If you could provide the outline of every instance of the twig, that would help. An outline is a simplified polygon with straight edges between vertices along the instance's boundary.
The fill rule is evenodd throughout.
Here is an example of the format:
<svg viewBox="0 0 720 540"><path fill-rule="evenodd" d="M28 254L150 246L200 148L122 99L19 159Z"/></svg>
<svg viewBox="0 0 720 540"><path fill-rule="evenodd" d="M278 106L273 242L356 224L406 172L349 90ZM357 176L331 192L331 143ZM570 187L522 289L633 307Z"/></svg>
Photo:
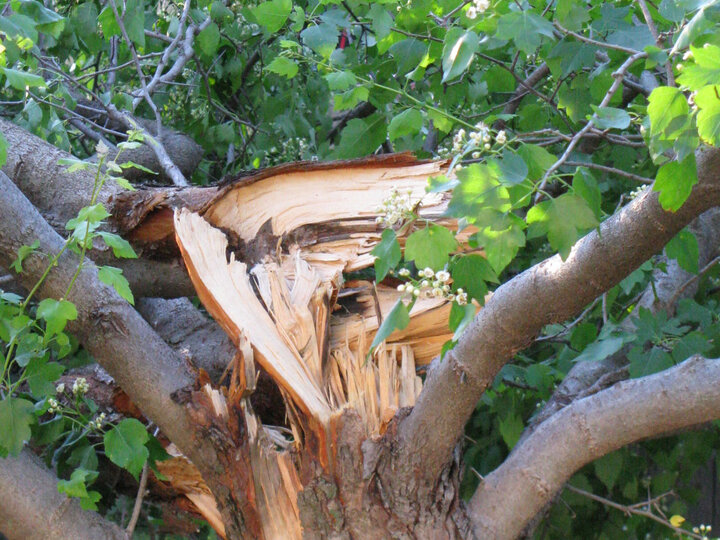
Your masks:
<svg viewBox="0 0 720 540"><path fill-rule="evenodd" d="M554 26L563 33L573 37L578 40L600 47L624 52L631 55L635 55L641 52L637 50L621 46L595 40L584 36L566 29L555 20Z"/></svg>
<svg viewBox="0 0 720 540"><path fill-rule="evenodd" d="M586 167L591 169L595 169L625 177L645 184L651 184L655 181L651 178L645 177L633 174L617 168L601 165L591 162L582 162L567 160L564 165Z"/></svg>
<svg viewBox="0 0 720 540"><path fill-rule="evenodd" d="M640 7L648 27L658 47L662 49L664 48L664 44L650 13L647 4L644 0L638 0L638 4ZM675 80L671 65L668 59L665 64L665 67L668 86L675 86Z"/></svg>
<svg viewBox="0 0 720 540"><path fill-rule="evenodd" d="M576 319L562 330L551 336L543 336L536 338L536 342L548 341L558 337L561 335L565 334L570 330L579 324L587 315L597 304L601 298L596 298Z"/></svg>
<svg viewBox="0 0 720 540"><path fill-rule="evenodd" d="M147 483L148 475L148 463L146 462L143 467L139 486L130 520L125 530L129 538L131 538L138 521Z"/></svg>
<svg viewBox="0 0 720 540"><path fill-rule="evenodd" d="M186 0L180 20L177 35L169 44L165 50L157 67L154 75L143 91L151 95L159 84L165 84L173 80L182 70L185 65L194 54L193 46L194 36L208 26L212 19L209 17L198 26L192 24L185 31L185 26L190 7L190 0ZM184 32L183 48L181 53L167 73L163 74L164 69L169 60L170 56L179 43ZM144 97L139 90L133 91L133 108L137 107Z"/></svg>
<svg viewBox="0 0 720 540"><path fill-rule="evenodd" d="M538 192L535 198L535 204L542 198L542 193L550 177L569 157L574 148L579 142L591 129L597 116L593 115L582 129L575 134L562 155L544 174L538 188ZM607 106L614 95L621 86L625 74L632 64L639 59L647 56L646 52L637 52L626 59L619 69L612 74L614 80L600 104L600 108Z"/></svg>
<svg viewBox="0 0 720 540"><path fill-rule="evenodd" d="M692 532L672 525L669 520L665 519L654 514L651 511L642 509L643 507L648 508L657 504L657 501L672 494L671 492L652 499L645 503L635 504L630 506L624 505L567 484L566 483L565 489L615 509L619 510L627 515L637 515L651 519L671 529L676 533L702 540L702 536Z"/></svg>
<svg viewBox="0 0 720 540"><path fill-rule="evenodd" d="M704 266L697 274L693 276L681 285L676 291L667 303L667 307L671 307L674 306L681 294L691 285L705 274L715 265L720 261L720 256L713 259Z"/></svg>

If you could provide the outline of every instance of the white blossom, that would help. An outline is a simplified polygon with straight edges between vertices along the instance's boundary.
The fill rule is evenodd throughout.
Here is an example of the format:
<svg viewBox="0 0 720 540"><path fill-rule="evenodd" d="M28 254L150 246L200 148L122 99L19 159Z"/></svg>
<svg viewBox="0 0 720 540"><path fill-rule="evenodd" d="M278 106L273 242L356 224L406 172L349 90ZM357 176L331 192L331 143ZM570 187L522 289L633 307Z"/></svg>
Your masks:
<svg viewBox="0 0 720 540"><path fill-rule="evenodd" d="M500 130L502 131L499 131L496 137L496 142L501 145L506 143L507 139L506 138L506 133L504 130Z"/></svg>

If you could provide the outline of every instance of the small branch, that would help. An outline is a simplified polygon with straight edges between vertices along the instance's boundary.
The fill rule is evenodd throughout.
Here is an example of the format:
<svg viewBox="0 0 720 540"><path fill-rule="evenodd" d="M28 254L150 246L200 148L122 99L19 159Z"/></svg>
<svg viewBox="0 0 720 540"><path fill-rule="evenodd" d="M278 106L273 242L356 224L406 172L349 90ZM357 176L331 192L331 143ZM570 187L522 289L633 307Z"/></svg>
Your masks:
<svg viewBox="0 0 720 540"><path fill-rule="evenodd" d="M573 322L563 328L563 330L551 336L541 336L536 339L537 342L549 341L567 333L570 330L579 324L590 312L597 304L600 300L600 298L596 298Z"/></svg>
<svg viewBox="0 0 720 540"><path fill-rule="evenodd" d="M138 490L130 520L125 530L130 539L132 536L138 521L142 504L146 489L148 476L148 468L149 470L147 460L143 467Z"/></svg>
<svg viewBox="0 0 720 540"><path fill-rule="evenodd" d="M687 288L704 275L714 266L720 261L720 256L713 259L701 269L697 275L695 275L681 285L670 299L667 304L668 308L674 306L677 301L682 294Z"/></svg>
<svg viewBox="0 0 720 540"><path fill-rule="evenodd" d="M624 505L567 484L565 489L607 506L618 510L622 512L626 515L638 515L655 521L671 529L675 532L682 535L702 540L702 536L687 530L673 526L670 521L655 514L648 510L642 510L643 507L648 508L655 507L660 500L673 494L672 492L665 493L646 502L629 505Z"/></svg>
<svg viewBox="0 0 720 540"><path fill-rule="evenodd" d="M479 538L516 538L525 526L562 488L575 471L597 459L633 442L710 421L720 417L720 387L715 383L720 375L720 360L695 356L674 367L653 375L617 384L592 396L574 402L545 422L543 426L517 445L509 457L479 485L468 506L475 534ZM642 511L637 505L630 510Z"/></svg>
<svg viewBox="0 0 720 540"><path fill-rule="evenodd" d="M598 164L591 162L582 162L569 160L564 163L569 166L586 167L591 169L595 169L625 177L639 182L645 184L651 184L655 181L651 178L645 177L624 171L624 170Z"/></svg>
<svg viewBox="0 0 720 540"><path fill-rule="evenodd" d="M664 42L659 34L649 9L645 0L637 0L649 29L658 47L661 49L665 48ZM666 60L665 67L668 86L675 86L675 80L670 61Z"/></svg>
<svg viewBox="0 0 720 540"><path fill-rule="evenodd" d="M596 116L594 114L582 129L576 133L571 140L562 156L545 172L537 189L538 192L535 198L535 204L542 198L542 193L545 188L550 177L569 157L571 153L579 142L593 127ZM610 101L622 84L622 80L628 70L634 62L648 55L644 52L637 52L631 56L621 65L619 69L612 74L614 80L600 104L599 107L606 107Z"/></svg>
<svg viewBox="0 0 720 540"><path fill-rule="evenodd" d="M600 47L620 51L633 56L641 53L641 51L595 40L584 36L566 29L555 20L554 26L563 33L572 37L580 41Z"/></svg>

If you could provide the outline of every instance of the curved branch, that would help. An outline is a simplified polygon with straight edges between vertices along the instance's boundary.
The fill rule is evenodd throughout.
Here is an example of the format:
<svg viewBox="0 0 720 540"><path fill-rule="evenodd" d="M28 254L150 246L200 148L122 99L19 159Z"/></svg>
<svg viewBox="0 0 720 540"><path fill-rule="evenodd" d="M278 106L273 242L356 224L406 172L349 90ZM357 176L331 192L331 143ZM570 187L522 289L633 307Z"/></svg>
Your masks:
<svg viewBox="0 0 720 540"><path fill-rule="evenodd" d="M29 450L25 449L16 457L0 458L0 498L3 502L0 506L0 532L10 540L41 540L49 538L66 538L94 540L100 538L111 540L127 540L127 536L121 528L94 512L82 510L79 503L58 492L56 476Z"/></svg>
<svg viewBox="0 0 720 540"><path fill-rule="evenodd" d="M716 385L720 374L720 360L696 356L671 369L644 378L622 382L593 396L574 403L547 421L544 426L516 447L508 459L481 483L469 504L469 512L477 538L513 539L518 536L526 524L578 469L603 455L635 441L710 421L720 417L720 386Z"/></svg>
<svg viewBox="0 0 720 540"><path fill-rule="evenodd" d="M659 251L673 236L699 214L720 202L720 148L699 150L697 157L699 182L682 208L675 213L665 212L661 207L656 193L649 190L604 222L599 228L578 241L565 262L556 255L529 269L498 288L453 349L440 361L434 362L414 409L399 426L398 467L415 467L421 465L423 475L430 481L444 468L478 400L504 364L533 340L545 325L566 320L578 313L592 300L618 283L651 256Z"/></svg>

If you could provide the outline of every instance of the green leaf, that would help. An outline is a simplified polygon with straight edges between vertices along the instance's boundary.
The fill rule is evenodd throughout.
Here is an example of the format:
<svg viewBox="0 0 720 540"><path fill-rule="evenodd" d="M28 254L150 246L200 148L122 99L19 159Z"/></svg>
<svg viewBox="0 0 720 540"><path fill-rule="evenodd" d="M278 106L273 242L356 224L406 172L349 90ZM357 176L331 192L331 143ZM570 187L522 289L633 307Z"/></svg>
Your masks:
<svg viewBox="0 0 720 540"><path fill-rule="evenodd" d="M375 34L377 40L381 40L389 34L393 23L393 19L389 12L377 3L372 3L368 15L372 22L372 28Z"/></svg>
<svg viewBox="0 0 720 540"><path fill-rule="evenodd" d="M98 476L98 472L79 468L73 471L69 480L58 480L57 488L60 493L64 493L70 497L78 498L81 506L84 510L97 510L97 502L101 499L101 495L95 491L87 491L86 484L88 485L94 481Z"/></svg>
<svg viewBox="0 0 720 540"><path fill-rule="evenodd" d="M74 230L81 226L84 230L86 222L93 224L98 224L110 215L102 204L98 203L90 206L84 207L80 210L77 217L72 219L67 222L66 227L67 230Z"/></svg>
<svg viewBox="0 0 720 540"><path fill-rule="evenodd" d="M44 80L41 76L13 69L0 67L0 73L4 73L7 79L8 84L17 90L24 91L28 88L37 87L43 87L47 86Z"/></svg>
<svg viewBox="0 0 720 540"><path fill-rule="evenodd" d="M358 103L369 100L369 91L367 87L362 86L358 86L340 94L336 94L334 97L334 110L336 111L353 109Z"/></svg>
<svg viewBox="0 0 720 540"><path fill-rule="evenodd" d="M409 308L404 304L402 299L398 299L391 311L384 319L376 334L370 347L371 352L397 329L403 330L410 323L409 311L412 306L413 300Z"/></svg>
<svg viewBox="0 0 720 540"><path fill-rule="evenodd" d="M66 300L57 300L50 298L46 298L39 303L37 309L37 316L46 321L46 335L53 336L63 331L68 320L76 320L78 313L74 304Z"/></svg>
<svg viewBox="0 0 720 540"><path fill-rule="evenodd" d="M473 298L483 305L485 296L489 290L485 282L499 283L498 277L490 264L486 258L478 254L471 254L457 257L453 262L450 268L455 288L462 288Z"/></svg>
<svg viewBox="0 0 720 540"><path fill-rule="evenodd" d="M381 282L385 277L390 269L396 267L401 259L401 250L395 232L391 229L385 229L382 234L380 243L373 248L371 254L376 256L375 265L376 281Z"/></svg>
<svg viewBox="0 0 720 540"><path fill-rule="evenodd" d="M595 474L606 487L610 493L611 492L622 471L623 459L622 451L615 451L600 458L593 463Z"/></svg>
<svg viewBox="0 0 720 540"><path fill-rule="evenodd" d="M452 341L456 342L462 334L465 329L470 325L474 319L476 314L476 309L473 303L469 303L463 306L459 305L457 302L453 302L450 313L448 324L450 328L454 333Z"/></svg>
<svg viewBox="0 0 720 540"><path fill-rule="evenodd" d="M6 139L4 135L0 132L0 167L6 164L7 158L7 152L8 144Z"/></svg>
<svg viewBox="0 0 720 540"><path fill-rule="evenodd" d="M681 73L677 78L677 82L691 90L696 91L707 85L711 85L720 81L720 47L710 44L706 44L702 48L690 46L693 56L693 63L684 66Z"/></svg>
<svg viewBox="0 0 720 540"><path fill-rule="evenodd" d="M503 154L502 159L496 161L500 171L500 181L505 184L512 185L518 184L527 178L529 170L527 165L521 156L510 151L505 151Z"/></svg>
<svg viewBox="0 0 720 540"><path fill-rule="evenodd" d="M503 39L512 39L518 48L527 54L532 54L541 44L544 36L554 39L553 26L548 21L529 10L512 12L503 15L498 19L496 37Z"/></svg>
<svg viewBox="0 0 720 540"><path fill-rule="evenodd" d="M529 238L546 234L552 247L558 251L564 261L567 258L572 247L578 239L580 232L597 226L598 222L593 212L583 198L571 193L565 193L557 198L539 203L528 211L527 222L530 227L528 233Z"/></svg>
<svg viewBox="0 0 720 540"><path fill-rule="evenodd" d="M543 175L557 160L555 156L542 147L530 144L523 144L517 151L518 155L523 158L528 167L528 177L534 181L539 180Z"/></svg>
<svg viewBox="0 0 720 540"><path fill-rule="evenodd" d="M556 65L560 68L559 73L561 77L565 77L571 73L580 70L585 67L592 66L595 60L596 47L573 41L562 41L555 46L548 56L549 61L549 65ZM555 58L558 59L556 64L551 60Z"/></svg>
<svg viewBox="0 0 720 540"><path fill-rule="evenodd" d="M344 91L354 86L357 82L356 76L350 71L339 71L326 74L324 77L331 91Z"/></svg>
<svg viewBox="0 0 720 540"><path fill-rule="evenodd" d="M46 8L42 3L35 0L21 0L12 2L13 8L19 13L32 19L36 29L57 39L60 35L65 25L65 18L54 11Z"/></svg>
<svg viewBox="0 0 720 540"><path fill-rule="evenodd" d="M287 58L278 56L265 68L265 70L285 77L291 79L297 75L299 69L297 63Z"/></svg>
<svg viewBox="0 0 720 540"><path fill-rule="evenodd" d="M196 36L195 41L201 52L206 56L211 57L215 55L219 46L221 36L217 24L216 25L213 21Z"/></svg>
<svg viewBox="0 0 720 540"><path fill-rule="evenodd" d="M690 154L681 162L673 161L662 166L658 171L652 190L660 192L659 201L664 210L674 212L678 210L687 199L691 192L692 188L698 181L697 174L696 162L694 154Z"/></svg>
<svg viewBox="0 0 720 540"><path fill-rule="evenodd" d="M47 355L31 359L27 365L25 372L31 393L37 398L41 398L55 393L55 388L54 383L64 371L65 367L58 363L47 361Z"/></svg>
<svg viewBox="0 0 720 540"><path fill-rule="evenodd" d="M0 401L0 448L6 449L11 456L18 456L26 441L30 440L31 434L30 426L35 420L33 403L24 399L11 397L7 397Z"/></svg>
<svg viewBox="0 0 720 540"><path fill-rule="evenodd" d="M654 89L648 98L649 104L647 108L651 123L651 136L658 136L663 135L668 136L675 131L673 127L678 124L676 119L689 115L689 107L686 98L678 88L672 87L659 87Z"/></svg>
<svg viewBox="0 0 720 540"><path fill-rule="evenodd" d="M393 44L389 49L389 51L395 60L398 67L397 72L398 75L404 75L418 67L426 56L428 48L427 44L415 38L408 38Z"/></svg>
<svg viewBox="0 0 720 540"><path fill-rule="evenodd" d="M113 36L117 36L121 35L121 30L111 6L107 5L100 13L98 17L98 21L102 30L102 32L106 40L108 40Z"/></svg>
<svg viewBox="0 0 720 540"><path fill-rule="evenodd" d="M129 38L136 46L141 48L145 46L145 37L144 33L145 27L145 15L144 11L145 7L143 0L126 0L123 18L124 25Z"/></svg>
<svg viewBox="0 0 720 540"><path fill-rule="evenodd" d="M79 468L72 472L70 480L58 480L57 487L59 493L64 493L70 497L76 497L80 498L87 497L88 493L86 489L86 483L90 483L98 477L98 472Z"/></svg>
<svg viewBox="0 0 720 540"><path fill-rule="evenodd" d="M573 191L584 199L593 212L596 218L600 219L602 215L601 202L602 204L602 195L595 179L588 169L584 167L578 167L573 178Z"/></svg>
<svg viewBox="0 0 720 540"><path fill-rule="evenodd" d="M601 129L626 129L630 124L631 119L628 113L624 110L611 107L601 107L591 106L595 112L595 125Z"/></svg>
<svg viewBox="0 0 720 540"><path fill-rule="evenodd" d="M695 102L698 108L697 121L698 132L701 138L710 145L720 145L720 86L715 85L705 87L698 91L695 96Z"/></svg>
<svg viewBox="0 0 720 540"><path fill-rule="evenodd" d="M417 109L407 109L392 119L388 128L388 133L391 140L394 140L407 135L414 135L418 133L422 127L423 120L422 115Z"/></svg>
<svg viewBox="0 0 720 540"><path fill-rule="evenodd" d="M518 441L525 427L521 417L515 413L508 413L503 419L499 421L499 430L503 440L510 450L512 449Z"/></svg>
<svg viewBox="0 0 720 540"><path fill-rule="evenodd" d="M422 269L430 266L433 270L441 270L449 260L449 254L457 248L457 242L452 232L444 227L432 224L425 228L414 232L406 239L405 254L406 260L414 260L417 267Z"/></svg>
<svg viewBox="0 0 720 540"><path fill-rule="evenodd" d="M628 370L631 378L637 378L642 377L663 371L675 365L672 358L668 353L658 347L653 347L649 352L643 352L640 347L634 347L628 356L630 362Z"/></svg>
<svg viewBox="0 0 720 540"><path fill-rule="evenodd" d="M118 258L137 258L137 255L128 241L116 234L102 231L98 233L100 235L108 246L112 248L114 256Z"/></svg>
<svg viewBox="0 0 720 540"><path fill-rule="evenodd" d="M698 262L699 254L699 248L697 239L691 231L685 229L681 231L666 245L665 252L668 258L677 260L679 266L683 269L690 273L697 274L699 270Z"/></svg>
<svg viewBox="0 0 720 540"><path fill-rule="evenodd" d="M136 419L124 419L104 435L104 446L107 457L115 464L126 469L137 479L150 453L145 445L149 437L144 425Z"/></svg>
<svg viewBox="0 0 720 540"><path fill-rule="evenodd" d="M470 30L466 31L458 27L454 27L447 32L445 37L442 56L442 61L443 75L442 82L448 82L462 75L467 69L472 61L477 50L479 41L476 33Z"/></svg>
<svg viewBox="0 0 720 540"><path fill-rule="evenodd" d="M671 57L679 51L687 47L691 44L695 42L696 38L703 34L713 24L706 16L706 9L717 2L714 0L703 2L704 4L697 12L690 21L683 26L682 30L677 36L676 42L670 52Z"/></svg>
<svg viewBox="0 0 720 540"><path fill-rule="evenodd" d="M477 233L478 243L484 246L487 258L495 272L498 274L514 259L518 252L520 247L524 246L526 242L525 234L521 224L510 221L505 228L499 230L495 230L490 227L483 228L480 232Z"/></svg>
<svg viewBox="0 0 720 540"><path fill-rule="evenodd" d="M339 33L336 27L327 23L322 23L308 28L302 31L300 35L305 45L309 47L318 54L328 59L337 46Z"/></svg>
<svg viewBox="0 0 720 540"><path fill-rule="evenodd" d="M597 341L588 345L579 356L574 359L575 362L598 362L614 354L621 349L625 342L625 338L621 336L617 336Z"/></svg>
<svg viewBox="0 0 720 540"><path fill-rule="evenodd" d="M267 32L271 34L278 32L283 27L289 16L292 10L292 4L291 0L273 0L262 3L251 9L252 14L254 15L260 25L264 27Z"/></svg>
<svg viewBox="0 0 720 540"><path fill-rule="evenodd" d="M376 113L366 118L362 119L357 118L350 120L341 133L341 139L337 151L340 158L346 158L359 157L371 154L381 145L385 142L386 136L386 127L384 115Z"/></svg>
<svg viewBox="0 0 720 540"><path fill-rule="evenodd" d="M104 283L113 287L120 296L130 303L134 305L134 297L130 288L129 283L126 278L122 274L122 270L109 266L103 266L98 269L98 278Z"/></svg>
<svg viewBox="0 0 720 540"><path fill-rule="evenodd" d="M38 249L39 245L39 240L35 240L30 246L26 245L21 246L18 251L17 257L11 264L11 268L17 273L21 273L24 271L22 265L22 264L27 257Z"/></svg>

